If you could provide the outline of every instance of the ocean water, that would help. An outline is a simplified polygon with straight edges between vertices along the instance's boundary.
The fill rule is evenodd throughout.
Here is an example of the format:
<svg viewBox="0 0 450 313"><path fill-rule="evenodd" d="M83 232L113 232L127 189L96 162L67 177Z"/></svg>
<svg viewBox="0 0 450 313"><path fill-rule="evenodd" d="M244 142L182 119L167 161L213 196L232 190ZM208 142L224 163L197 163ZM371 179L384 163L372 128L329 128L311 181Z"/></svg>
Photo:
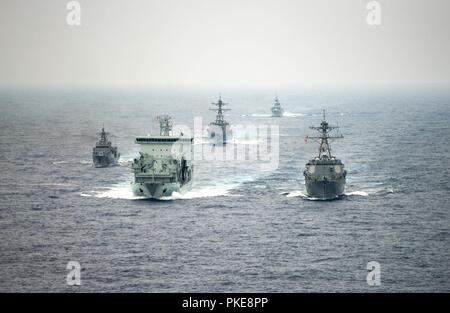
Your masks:
<svg viewBox="0 0 450 313"><path fill-rule="evenodd" d="M287 114L281 119L272 119L268 113L274 96L268 91L220 91L231 109L226 118L233 124L279 125L279 165L269 170L261 170L251 162L228 162L196 161L194 186L191 191L158 201L136 198L131 192L132 173L129 162L137 155L139 147L134 144L134 136L157 132L156 115L169 113L176 123L192 126L194 117L203 117L205 124L214 119L214 113L209 111L209 103L218 99L218 90L129 90L60 89L56 90L0 90L0 291L99 292L309 292L450 291L450 147L450 94L434 90L338 90L318 89L277 92ZM338 201L312 201L306 197L302 174L304 165L317 151L317 143L304 143L304 136L313 134L307 126L320 123L322 107L326 109L330 123L339 124L344 138L332 144L333 153L345 163L348 173L346 196ZM98 169L91 166L91 151L103 122L122 155L118 166ZM68 286L66 263L76 261L82 265L81 286ZM381 286L368 286L366 264L375 260L381 264Z"/></svg>

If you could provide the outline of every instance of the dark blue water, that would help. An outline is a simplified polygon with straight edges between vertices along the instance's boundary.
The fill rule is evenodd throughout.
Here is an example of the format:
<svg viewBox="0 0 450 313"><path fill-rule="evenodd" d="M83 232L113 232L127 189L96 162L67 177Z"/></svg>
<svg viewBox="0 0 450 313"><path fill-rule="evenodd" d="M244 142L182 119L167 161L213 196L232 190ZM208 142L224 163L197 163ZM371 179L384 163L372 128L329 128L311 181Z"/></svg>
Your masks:
<svg viewBox="0 0 450 313"><path fill-rule="evenodd" d="M176 123L192 125L194 116L203 116L206 123L215 118L208 105L217 98L217 91L158 90L138 91L88 90L1 90L0 98L0 291L101 291L188 292L255 291L278 292L309 291L450 291L450 147L450 95L436 91L291 90L277 93L288 115L281 119L271 119L268 114L274 96L269 92L247 91L221 91L232 110L226 118L232 123L277 124L280 130L280 162L277 168L261 172L253 163L215 162L196 162L194 188L189 192L164 201L138 200L130 191L132 175L129 163L138 151L133 137L157 131L155 116L168 112ZM332 144L333 153L345 163L348 173L347 194L342 200L325 202L308 200L304 195L303 166L317 152L317 144L304 142L305 134L313 135L307 126L320 123L322 107L327 109L330 122L339 124L345 138ZM103 121L122 154L120 166L96 170L91 165L91 151ZM82 286L72 288L66 284L66 263L73 260L82 265ZM368 261L378 261L381 265L381 286L371 288L366 281Z"/></svg>

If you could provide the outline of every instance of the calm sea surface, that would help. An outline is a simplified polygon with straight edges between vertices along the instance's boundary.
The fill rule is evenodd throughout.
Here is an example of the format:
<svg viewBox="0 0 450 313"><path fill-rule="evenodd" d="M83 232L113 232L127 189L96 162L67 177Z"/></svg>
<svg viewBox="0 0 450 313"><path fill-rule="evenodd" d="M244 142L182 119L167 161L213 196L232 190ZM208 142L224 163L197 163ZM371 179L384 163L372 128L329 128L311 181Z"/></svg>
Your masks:
<svg viewBox="0 0 450 313"><path fill-rule="evenodd" d="M272 92L240 91L221 91L231 110L226 118L233 124L279 125L279 165L263 171L253 162L195 161L195 179L192 191L161 201L142 200L133 196L129 188L133 177L130 163L140 149L134 143L135 136L157 132L157 114L170 113L175 123L192 127L194 117L202 117L205 125L214 119L214 113L207 110L218 97L218 92L177 90L131 91L79 89L75 90L1 90L0 96L0 291L202 292L403 291L450 291L450 95L435 91L380 91L294 90L277 93L287 113L282 119L272 119L268 113L273 100ZM333 153L345 163L348 173L346 197L337 201L312 201L306 198L302 172L304 165L317 151L317 143L303 141L306 135L314 135L308 126L320 123L322 107L327 109L330 123L339 124L344 138L332 143ZM92 148L103 122L122 154L119 166L97 169L91 166ZM66 264L73 259L82 265L82 286L72 288L66 284ZM381 287L371 287L366 283L367 265L371 260L381 263Z"/></svg>

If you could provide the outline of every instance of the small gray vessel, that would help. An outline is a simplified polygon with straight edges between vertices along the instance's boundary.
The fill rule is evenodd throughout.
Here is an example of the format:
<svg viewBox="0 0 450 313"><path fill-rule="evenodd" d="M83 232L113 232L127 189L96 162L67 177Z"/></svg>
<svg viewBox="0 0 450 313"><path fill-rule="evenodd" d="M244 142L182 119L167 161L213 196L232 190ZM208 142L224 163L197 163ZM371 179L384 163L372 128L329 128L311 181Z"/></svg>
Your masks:
<svg viewBox="0 0 450 313"><path fill-rule="evenodd" d="M109 133L106 133L103 126L98 140L95 147L93 149L93 162L95 167L105 167L117 164L120 154L116 146L112 146L111 142L108 137Z"/></svg>
<svg viewBox="0 0 450 313"><path fill-rule="evenodd" d="M135 159L132 166L134 172L135 180L132 188L135 195L150 198L161 199L159 198L171 196L173 192L183 192L190 189L193 176L193 166L191 162L193 138L182 135L174 136L171 133L172 126L170 121L170 117L164 115L158 117L160 125L160 136L151 136L137 137L135 142L141 146L140 157Z"/></svg>
<svg viewBox="0 0 450 313"><path fill-rule="evenodd" d="M344 137L342 135L330 136L329 133L333 130L339 128L336 126L330 126L325 119L325 109L323 112L323 120L318 128L312 126L309 128L316 130L321 134L317 137L306 137L305 142L309 139L318 139L320 143L319 152L318 156L308 162L304 173L306 189L308 197L321 200L329 200L341 197L344 193L347 173L342 162L331 155L330 141Z"/></svg>
<svg viewBox="0 0 450 313"><path fill-rule="evenodd" d="M228 122L224 118L224 112L231 109L225 109L222 107L228 104L223 102L220 95L218 103L211 103L217 107L217 109L211 108L210 111L217 111L216 120L210 123L207 130L209 139L212 144L216 145L223 145L227 143L227 141L231 141L232 135L232 131Z"/></svg>
<svg viewBox="0 0 450 313"><path fill-rule="evenodd" d="M284 113L284 109L282 108L280 103L278 99L278 97L276 97L275 100L275 102L271 109L272 115L272 117L282 117Z"/></svg>

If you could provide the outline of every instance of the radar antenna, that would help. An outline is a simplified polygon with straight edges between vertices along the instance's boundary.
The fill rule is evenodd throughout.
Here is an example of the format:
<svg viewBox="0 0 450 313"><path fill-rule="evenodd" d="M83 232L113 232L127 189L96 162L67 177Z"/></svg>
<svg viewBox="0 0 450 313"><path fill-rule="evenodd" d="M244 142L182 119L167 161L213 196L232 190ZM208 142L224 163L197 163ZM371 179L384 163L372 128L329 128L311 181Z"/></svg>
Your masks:
<svg viewBox="0 0 450 313"><path fill-rule="evenodd" d="M210 108L209 110L218 112L217 113L215 122L210 123L216 125L223 126L228 125L228 121L227 123L224 118L223 112L228 111L230 111L230 109L226 109L222 107L229 104L224 102L223 103L221 96L222 95L219 95L219 99L217 103L211 103L216 106L218 107L216 108Z"/></svg>
<svg viewBox="0 0 450 313"><path fill-rule="evenodd" d="M318 159L328 158L332 159L330 143L337 139L343 138L342 134L334 136L330 136L330 132L340 127L336 126L330 126L326 120L325 110L323 110L323 119L319 127L311 126L308 128L318 131L321 135L314 137L307 136L306 138L316 139L320 142Z"/></svg>
<svg viewBox="0 0 450 313"><path fill-rule="evenodd" d="M167 115L161 115L156 118L158 119L160 126L160 135L163 136L170 136L172 129L171 117L170 117Z"/></svg>
<svg viewBox="0 0 450 313"><path fill-rule="evenodd" d="M105 132L104 127L104 123L103 123L101 132L100 133L100 137L98 141L98 144L101 145L107 145L109 143L108 140L108 134L109 133Z"/></svg>

